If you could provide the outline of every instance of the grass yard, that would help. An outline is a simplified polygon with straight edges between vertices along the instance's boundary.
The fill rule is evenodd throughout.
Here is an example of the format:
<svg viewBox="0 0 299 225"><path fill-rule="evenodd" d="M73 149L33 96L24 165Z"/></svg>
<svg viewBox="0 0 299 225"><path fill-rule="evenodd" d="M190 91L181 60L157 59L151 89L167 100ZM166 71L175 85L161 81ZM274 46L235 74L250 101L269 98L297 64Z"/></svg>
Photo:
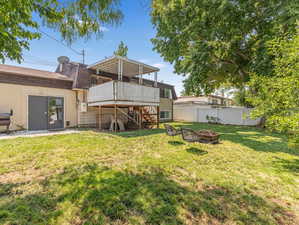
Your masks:
<svg viewBox="0 0 299 225"><path fill-rule="evenodd" d="M190 123L173 123L174 126L183 126L198 129L212 129L222 134L221 145L209 145L184 142L180 136L168 138L162 129L109 134L89 131L73 134L31 138L22 138L0 141L0 224L113 224L117 225L134 224L247 224L299 224L299 151L288 149L285 137L281 135L268 133L254 128Z"/></svg>

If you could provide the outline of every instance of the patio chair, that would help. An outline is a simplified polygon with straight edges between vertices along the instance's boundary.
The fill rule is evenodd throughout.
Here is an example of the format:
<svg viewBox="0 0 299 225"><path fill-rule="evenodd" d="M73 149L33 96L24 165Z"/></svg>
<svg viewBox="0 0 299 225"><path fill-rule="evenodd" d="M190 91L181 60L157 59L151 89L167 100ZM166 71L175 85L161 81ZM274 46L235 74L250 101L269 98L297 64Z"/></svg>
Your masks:
<svg viewBox="0 0 299 225"><path fill-rule="evenodd" d="M182 133L181 129L177 129L172 126L168 124L164 124L164 126L166 130L167 135L171 136L175 136L180 134Z"/></svg>
<svg viewBox="0 0 299 225"><path fill-rule="evenodd" d="M182 139L188 142L195 142L206 143L215 144L219 143L219 137L220 135L215 132L207 130L195 131L191 129L187 128L183 128L182 131Z"/></svg>

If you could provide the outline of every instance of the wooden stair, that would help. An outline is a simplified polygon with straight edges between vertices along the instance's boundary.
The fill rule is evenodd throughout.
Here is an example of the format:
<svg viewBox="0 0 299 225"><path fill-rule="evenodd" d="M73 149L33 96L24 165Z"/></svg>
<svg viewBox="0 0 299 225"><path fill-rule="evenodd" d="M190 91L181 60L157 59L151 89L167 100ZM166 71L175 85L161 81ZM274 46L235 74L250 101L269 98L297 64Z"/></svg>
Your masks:
<svg viewBox="0 0 299 225"><path fill-rule="evenodd" d="M144 128L154 128L154 127L157 123L157 111L155 107L147 106L142 108L142 123Z"/></svg>

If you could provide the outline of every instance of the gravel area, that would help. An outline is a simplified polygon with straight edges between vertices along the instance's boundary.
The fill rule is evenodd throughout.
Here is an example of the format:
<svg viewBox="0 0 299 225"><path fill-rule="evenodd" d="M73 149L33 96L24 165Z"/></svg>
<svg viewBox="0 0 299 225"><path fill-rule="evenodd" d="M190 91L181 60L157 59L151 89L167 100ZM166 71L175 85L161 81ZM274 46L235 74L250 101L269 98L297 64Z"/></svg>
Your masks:
<svg viewBox="0 0 299 225"><path fill-rule="evenodd" d="M71 129L66 129L68 130L50 131L46 130L40 131L20 131L12 132L8 134L4 133L0 133L0 140L7 139L12 139L22 137L30 137L47 136L53 135L68 134L76 133L80 132L79 130Z"/></svg>

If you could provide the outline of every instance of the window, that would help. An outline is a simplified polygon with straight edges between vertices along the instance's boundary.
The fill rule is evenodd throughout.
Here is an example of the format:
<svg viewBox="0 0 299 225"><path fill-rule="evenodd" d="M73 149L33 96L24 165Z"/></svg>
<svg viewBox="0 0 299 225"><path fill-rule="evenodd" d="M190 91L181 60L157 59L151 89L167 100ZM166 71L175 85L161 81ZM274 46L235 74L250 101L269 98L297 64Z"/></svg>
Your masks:
<svg viewBox="0 0 299 225"><path fill-rule="evenodd" d="M97 78L93 76L92 75L90 82L90 86L92 87L97 85Z"/></svg>
<svg viewBox="0 0 299 225"><path fill-rule="evenodd" d="M163 93L162 97L170 99L172 99L172 93L171 89L165 88L164 90L163 88Z"/></svg>
<svg viewBox="0 0 299 225"><path fill-rule="evenodd" d="M49 97L48 104L48 120L50 128L54 129L55 128L62 128L63 126L63 122L64 118L63 117L64 111L64 107L63 98Z"/></svg>
<svg viewBox="0 0 299 225"><path fill-rule="evenodd" d="M212 99L212 103L213 105L217 105L218 104L218 100L216 99Z"/></svg>
<svg viewBox="0 0 299 225"><path fill-rule="evenodd" d="M160 119L162 120L166 120L171 119L171 112L169 111L160 111Z"/></svg>

